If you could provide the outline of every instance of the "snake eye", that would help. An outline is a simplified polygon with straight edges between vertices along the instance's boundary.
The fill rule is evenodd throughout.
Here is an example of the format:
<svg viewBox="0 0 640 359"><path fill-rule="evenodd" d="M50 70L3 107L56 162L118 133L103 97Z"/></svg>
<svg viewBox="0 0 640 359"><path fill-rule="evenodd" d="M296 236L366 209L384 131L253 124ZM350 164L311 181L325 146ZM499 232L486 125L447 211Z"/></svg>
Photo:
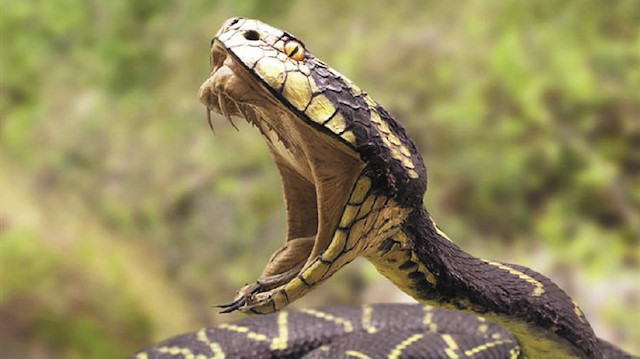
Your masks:
<svg viewBox="0 0 640 359"><path fill-rule="evenodd" d="M284 46L284 51L286 55L293 59L297 61L300 61L304 59L305 54L305 50L302 44L297 41L293 40L289 40L291 41L286 42Z"/></svg>

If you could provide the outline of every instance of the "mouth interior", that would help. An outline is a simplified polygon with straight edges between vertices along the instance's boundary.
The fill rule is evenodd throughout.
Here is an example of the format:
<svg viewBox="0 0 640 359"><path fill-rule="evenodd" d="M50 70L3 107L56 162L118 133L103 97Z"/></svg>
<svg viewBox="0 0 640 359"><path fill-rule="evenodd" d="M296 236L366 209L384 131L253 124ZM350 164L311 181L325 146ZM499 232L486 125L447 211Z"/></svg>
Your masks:
<svg viewBox="0 0 640 359"><path fill-rule="evenodd" d="M200 89L199 95L208 112L212 110L223 115L233 124L232 117L242 118L260 130L281 176L287 215L287 237L284 245L272 255L256 284L245 287L239 294L245 296L273 292L293 279L316 257L322 255L329 245L343 208L355 179L362 168L358 157L346 149L344 145L308 125L278 98L278 94L263 83L221 45L217 43L213 45L211 58L212 72Z"/></svg>

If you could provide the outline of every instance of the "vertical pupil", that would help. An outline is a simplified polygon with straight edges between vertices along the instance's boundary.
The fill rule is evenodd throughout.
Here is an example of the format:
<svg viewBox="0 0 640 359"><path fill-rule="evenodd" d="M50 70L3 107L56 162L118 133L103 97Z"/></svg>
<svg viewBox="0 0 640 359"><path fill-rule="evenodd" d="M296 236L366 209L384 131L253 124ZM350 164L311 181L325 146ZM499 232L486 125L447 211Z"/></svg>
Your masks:
<svg viewBox="0 0 640 359"><path fill-rule="evenodd" d="M290 51L289 56L293 56L298 53L299 48L297 45L292 49Z"/></svg>

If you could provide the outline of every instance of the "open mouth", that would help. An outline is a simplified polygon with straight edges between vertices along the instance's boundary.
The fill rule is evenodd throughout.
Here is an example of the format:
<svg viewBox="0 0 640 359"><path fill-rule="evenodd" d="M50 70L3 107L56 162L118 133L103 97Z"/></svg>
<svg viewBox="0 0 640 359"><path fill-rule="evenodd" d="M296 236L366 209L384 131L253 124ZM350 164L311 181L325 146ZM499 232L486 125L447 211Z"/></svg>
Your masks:
<svg viewBox="0 0 640 359"><path fill-rule="evenodd" d="M252 310L272 300L270 309L258 311L262 313L278 310L329 276L345 263L332 263L322 266L323 273L313 273L314 282L303 279L302 272L309 273L309 268L319 261L331 243L352 189L364 165L357 154L339 141L311 127L270 85L266 83L219 42L214 41L211 58L212 72L199 91L200 100L206 106L208 114L213 111L225 116L233 125L233 118L243 118L260 130L281 176L287 215L287 235L285 244L272 255L257 281L240 289L233 302L222 306L223 312ZM294 293L286 290L295 279L304 282L306 290ZM277 292L286 298L285 303L274 303L272 299Z"/></svg>

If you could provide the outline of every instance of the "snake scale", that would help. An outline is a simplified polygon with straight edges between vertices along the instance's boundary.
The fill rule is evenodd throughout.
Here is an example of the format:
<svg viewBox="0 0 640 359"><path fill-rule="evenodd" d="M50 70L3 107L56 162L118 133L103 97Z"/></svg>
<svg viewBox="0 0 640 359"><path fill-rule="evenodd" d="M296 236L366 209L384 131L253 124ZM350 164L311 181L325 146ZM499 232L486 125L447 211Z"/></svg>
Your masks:
<svg viewBox="0 0 640 359"><path fill-rule="evenodd" d="M136 359L155 358L453 358L615 358L632 357L597 337L577 304L550 279L526 267L477 258L463 251L439 228L422 203L426 187L426 170L421 155L401 124L362 89L312 55L301 41L288 33L252 19L234 18L227 20L211 42L211 75L200 88L199 97L208 110L217 112L228 118L243 118L260 130L282 179L287 215L287 237L284 245L272 255L258 280L241 288L232 303L221 306L225 310L260 314L232 324L225 324L172 338L134 355ZM311 290L358 256L366 257L386 277L421 304L386 304L294 310L280 310Z"/></svg>

